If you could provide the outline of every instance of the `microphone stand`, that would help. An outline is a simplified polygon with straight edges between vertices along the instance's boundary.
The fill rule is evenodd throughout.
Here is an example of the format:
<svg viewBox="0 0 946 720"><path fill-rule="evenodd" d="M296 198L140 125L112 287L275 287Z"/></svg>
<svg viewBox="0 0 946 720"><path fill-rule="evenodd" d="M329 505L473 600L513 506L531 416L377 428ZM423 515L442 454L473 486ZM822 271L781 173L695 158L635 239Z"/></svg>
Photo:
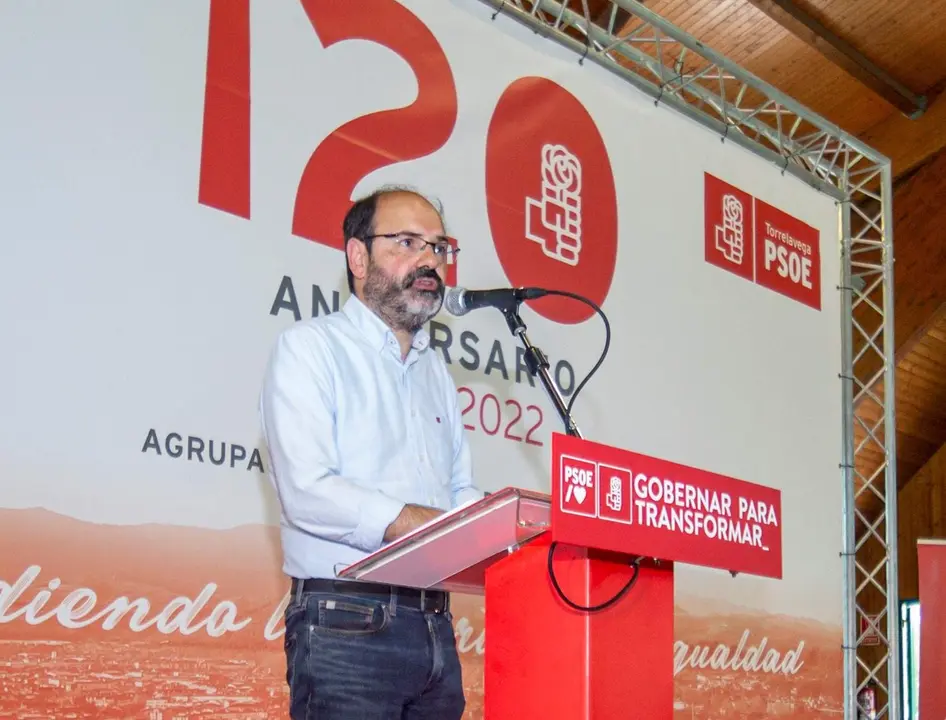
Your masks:
<svg viewBox="0 0 946 720"><path fill-rule="evenodd" d="M525 349L525 360L528 369L533 376L538 376L554 405L564 425L566 434L575 437L582 438L581 432L569 412L562 396L549 374L550 363L543 351L532 344L527 334L527 328L519 313L519 307L522 301L517 297L504 306L499 308L503 315L512 334L519 339Z"/></svg>

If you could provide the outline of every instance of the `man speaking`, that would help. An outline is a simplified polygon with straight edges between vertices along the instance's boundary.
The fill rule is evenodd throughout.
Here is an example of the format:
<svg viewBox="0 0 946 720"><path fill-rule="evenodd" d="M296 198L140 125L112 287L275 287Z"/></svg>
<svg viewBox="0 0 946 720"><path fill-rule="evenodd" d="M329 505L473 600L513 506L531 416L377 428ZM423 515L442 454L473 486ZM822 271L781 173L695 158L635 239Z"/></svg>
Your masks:
<svg viewBox="0 0 946 720"><path fill-rule="evenodd" d="M343 222L350 297L340 312L296 323L278 336L267 367L260 399L261 425L271 458L271 475L280 503L284 571L291 579L291 597L285 614L287 671L292 719L460 719L466 705L447 594L402 587L336 580L336 572L449 509L484 496L473 485L471 455L461 418L456 387L441 357L431 347L425 325L442 307L447 260L454 251L447 240L441 215L428 200L411 190L382 189L353 204Z"/></svg>

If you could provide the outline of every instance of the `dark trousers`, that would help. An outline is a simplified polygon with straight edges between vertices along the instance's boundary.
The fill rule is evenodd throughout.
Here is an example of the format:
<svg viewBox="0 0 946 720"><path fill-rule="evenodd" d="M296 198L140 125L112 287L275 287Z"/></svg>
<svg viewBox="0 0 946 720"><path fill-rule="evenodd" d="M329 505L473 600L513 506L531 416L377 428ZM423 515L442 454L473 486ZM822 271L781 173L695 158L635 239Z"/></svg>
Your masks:
<svg viewBox="0 0 946 720"><path fill-rule="evenodd" d="M291 598L285 614L286 633L284 643L287 660L287 680L290 692L290 717L294 720L460 720L465 708L461 671L450 613L423 612L419 609L397 605L396 601L320 592L308 592Z"/></svg>

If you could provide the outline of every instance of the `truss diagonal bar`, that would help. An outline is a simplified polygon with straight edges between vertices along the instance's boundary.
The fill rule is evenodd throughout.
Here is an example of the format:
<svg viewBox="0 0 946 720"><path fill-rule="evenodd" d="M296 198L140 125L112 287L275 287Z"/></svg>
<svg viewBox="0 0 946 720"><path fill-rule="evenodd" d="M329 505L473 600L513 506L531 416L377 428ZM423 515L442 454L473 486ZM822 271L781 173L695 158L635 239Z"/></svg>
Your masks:
<svg viewBox="0 0 946 720"><path fill-rule="evenodd" d="M901 718L896 504L897 498L894 386L892 199L891 166L887 158L634 0L609 0L608 7L597 6L593 17L587 0L481 0L494 17L502 13L575 52L578 62L593 62L622 78L659 105L671 108L759 156L838 201L842 272L836 283L841 296L842 360L839 374L843 409L841 481L844 487L842 549L843 558L845 718L855 718L857 692L870 683L881 690L879 718ZM857 620L875 617L886 623L878 650L864 646ZM858 569L873 568L864 586L857 583Z"/></svg>

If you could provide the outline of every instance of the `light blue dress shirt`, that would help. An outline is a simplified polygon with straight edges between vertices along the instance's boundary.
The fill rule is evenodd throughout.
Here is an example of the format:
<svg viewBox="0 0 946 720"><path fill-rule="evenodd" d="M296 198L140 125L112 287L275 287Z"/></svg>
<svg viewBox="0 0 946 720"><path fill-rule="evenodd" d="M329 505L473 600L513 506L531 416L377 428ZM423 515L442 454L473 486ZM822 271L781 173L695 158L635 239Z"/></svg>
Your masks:
<svg viewBox="0 0 946 720"><path fill-rule="evenodd" d="M270 476L280 500L284 573L296 578L332 578L341 569L382 547L384 531L408 502L448 510L484 497L473 485L471 452L462 422L456 386L439 354L431 349L428 331L420 330L405 361L394 333L354 295L340 311L294 324L279 335L269 359L260 398L261 425L270 455Z"/></svg>

